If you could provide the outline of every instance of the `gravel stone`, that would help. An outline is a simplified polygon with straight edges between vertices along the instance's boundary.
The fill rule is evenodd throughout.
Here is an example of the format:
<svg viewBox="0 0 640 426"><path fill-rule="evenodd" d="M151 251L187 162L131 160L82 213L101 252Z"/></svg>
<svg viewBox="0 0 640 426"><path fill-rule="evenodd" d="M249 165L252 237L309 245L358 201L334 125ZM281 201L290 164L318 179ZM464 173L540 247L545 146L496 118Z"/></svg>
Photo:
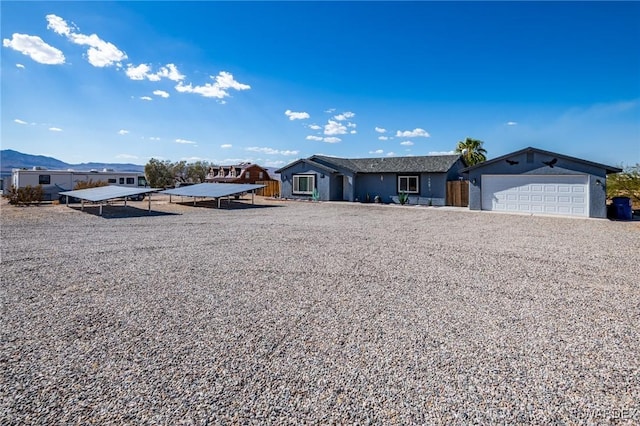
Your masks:
<svg viewBox="0 0 640 426"><path fill-rule="evenodd" d="M324 202L289 202L256 197L256 206L242 200L217 210L212 202L198 202L154 196L150 215L145 201L105 206L102 218L96 206L45 205L18 208L1 201L0 338L0 418L3 424L146 424L177 425L238 424L639 424L640 415L640 223L472 212L465 209Z"/></svg>

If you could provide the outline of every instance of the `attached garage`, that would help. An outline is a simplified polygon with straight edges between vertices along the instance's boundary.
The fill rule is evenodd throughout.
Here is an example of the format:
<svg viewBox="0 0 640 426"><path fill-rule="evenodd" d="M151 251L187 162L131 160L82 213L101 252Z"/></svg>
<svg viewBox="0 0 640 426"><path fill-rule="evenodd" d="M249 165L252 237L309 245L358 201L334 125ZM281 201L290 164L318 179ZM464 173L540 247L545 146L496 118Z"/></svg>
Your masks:
<svg viewBox="0 0 640 426"><path fill-rule="evenodd" d="M482 175L482 210L530 213L553 214L588 217L589 210L588 193L588 175Z"/></svg>
<svg viewBox="0 0 640 426"><path fill-rule="evenodd" d="M468 176L469 183L469 209L534 214L546 214L579 217L606 218L606 175L613 173L619 173L621 169L556 153L529 147L461 170L463 174Z"/></svg>

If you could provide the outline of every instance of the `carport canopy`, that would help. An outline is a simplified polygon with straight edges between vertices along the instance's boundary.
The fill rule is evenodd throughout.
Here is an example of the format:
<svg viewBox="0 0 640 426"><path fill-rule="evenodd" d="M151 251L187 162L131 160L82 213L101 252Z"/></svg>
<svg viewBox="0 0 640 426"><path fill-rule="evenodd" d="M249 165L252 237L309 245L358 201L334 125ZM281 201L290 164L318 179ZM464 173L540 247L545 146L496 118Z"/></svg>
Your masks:
<svg viewBox="0 0 640 426"><path fill-rule="evenodd" d="M125 198L125 207L126 205L126 198L142 194L148 194L162 190L160 188L138 187L127 187L115 185L109 185L92 188L59 192L60 195L65 195L68 205L68 197L72 197L80 199L82 203L82 210L84 206L84 201L100 202L100 215L102 215L102 202L113 199L121 198ZM149 197L149 211L151 202Z"/></svg>
<svg viewBox="0 0 640 426"><path fill-rule="evenodd" d="M193 197L214 198L218 200L218 207L220 207L220 199L226 197L254 191L265 186L266 185L254 184L220 183L199 183L201 184L190 185L162 191L159 193L173 195Z"/></svg>

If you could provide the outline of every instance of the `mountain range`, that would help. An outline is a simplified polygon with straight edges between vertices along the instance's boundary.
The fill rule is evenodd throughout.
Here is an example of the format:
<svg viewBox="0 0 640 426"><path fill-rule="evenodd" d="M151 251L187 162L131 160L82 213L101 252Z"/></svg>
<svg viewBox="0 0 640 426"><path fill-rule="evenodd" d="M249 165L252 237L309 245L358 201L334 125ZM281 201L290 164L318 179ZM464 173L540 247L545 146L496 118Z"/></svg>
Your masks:
<svg viewBox="0 0 640 426"><path fill-rule="evenodd" d="M119 171L144 172L144 166L127 163L106 163L94 162L74 164L70 164L54 158L46 156L25 154L14 150L7 149L5 150L0 150L0 174L3 176L10 176L13 168L28 168L39 167L47 169L52 169L61 170L72 169L82 171L95 169L100 170L107 168Z"/></svg>

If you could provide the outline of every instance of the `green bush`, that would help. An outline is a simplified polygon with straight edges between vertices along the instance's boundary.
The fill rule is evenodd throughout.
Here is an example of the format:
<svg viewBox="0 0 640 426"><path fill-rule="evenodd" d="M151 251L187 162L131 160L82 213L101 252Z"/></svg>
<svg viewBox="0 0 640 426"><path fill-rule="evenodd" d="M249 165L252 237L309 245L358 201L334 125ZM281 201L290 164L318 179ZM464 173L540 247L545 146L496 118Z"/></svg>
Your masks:
<svg viewBox="0 0 640 426"><path fill-rule="evenodd" d="M401 205L403 205L409 202L409 195L405 192L400 192L399 197L398 195L398 200Z"/></svg>
<svg viewBox="0 0 640 426"><path fill-rule="evenodd" d="M21 205L40 204L44 197L44 192L41 185L33 187L29 185L23 188L17 188L14 186L12 186L7 197L9 199L9 203L13 205Z"/></svg>
<svg viewBox="0 0 640 426"><path fill-rule="evenodd" d="M627 167L620 173L608 175L606 182L607 198L619 197L630 197L635 205L640 205L640 164L636 164L635 166Z"/></svg>

